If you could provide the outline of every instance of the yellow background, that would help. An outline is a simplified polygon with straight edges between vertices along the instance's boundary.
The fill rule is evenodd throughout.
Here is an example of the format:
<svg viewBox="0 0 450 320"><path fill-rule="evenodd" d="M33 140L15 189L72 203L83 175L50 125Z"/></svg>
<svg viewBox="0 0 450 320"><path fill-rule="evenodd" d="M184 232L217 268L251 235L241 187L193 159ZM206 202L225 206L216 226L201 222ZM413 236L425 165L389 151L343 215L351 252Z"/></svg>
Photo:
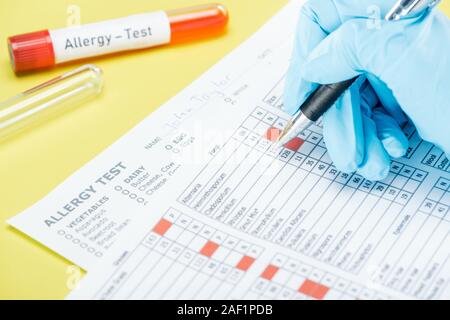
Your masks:
<svg viewBox="0 0 450 320"><path fill-rule="evenodd" d="M6 220L39 200L71 174L90 160L175 94L246 39L288 1L286 0L221 0L229 9L231 16L228 32L219 38L173 47L166 47L105 58L91 61L103 69L106 85L102 96L75 111L0 145L0 299L17 299L28 298L43 299L64 298L69 291L67 284L70 279L71 263L26 236L6 225ZM99 0L0 0L0 101L73 68L73 65L25 76L16 77L10 68L6 45L7 36L48 28L59 28L66 25L69 17L68 9L74 4L80 8L81 22L86 23L159 9L170 9L204 3L208 0L133 0L121 1ZM445 12L450 13L450 2L443 3Z"/></svg>

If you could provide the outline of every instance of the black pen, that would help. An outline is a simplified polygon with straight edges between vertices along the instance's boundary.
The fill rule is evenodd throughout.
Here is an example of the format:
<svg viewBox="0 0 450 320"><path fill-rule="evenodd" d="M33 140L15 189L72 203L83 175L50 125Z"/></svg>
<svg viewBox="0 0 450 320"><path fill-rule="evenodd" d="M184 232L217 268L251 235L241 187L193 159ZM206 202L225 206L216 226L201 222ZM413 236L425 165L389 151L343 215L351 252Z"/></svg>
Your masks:
<svg viewBox="0 0 450 320"><path fill-rule="evenodd" d="M297 136L301 132L309 127L315 122L327 111L333 106L340 97L354 82L358 77L338 83L332 84L320 85L307 99L300 107L298 112L294 115L280 135L276 143L280 146L285 144ZM425 10L430 10L442 1L440 0L399 0L384 18L388 21L395 21L401 18L421 12Z"/></svg>
<svg viewBox="0 0 450 320"><path fill-rule="evenodd" d="M332 107L343 93L354 83L357 77L345 81L333 84L320 85L306 100L300 107L299 111L294 115L280 135L276 143L281 146L293 139L300 133L310 127L314 123L327 111Z"/></svg>

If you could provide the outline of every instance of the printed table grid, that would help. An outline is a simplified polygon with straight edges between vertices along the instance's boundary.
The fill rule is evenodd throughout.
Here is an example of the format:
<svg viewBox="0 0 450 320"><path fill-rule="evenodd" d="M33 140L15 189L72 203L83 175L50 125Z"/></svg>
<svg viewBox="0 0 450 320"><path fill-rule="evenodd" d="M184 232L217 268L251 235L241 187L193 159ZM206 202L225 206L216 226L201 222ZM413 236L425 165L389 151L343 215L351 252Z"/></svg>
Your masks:
<svg viewBox="0 0 450 320"><path fill-rule="evenodd" d="M374 290L362 286L309 265L283 255L278 254L271 261L250 288L245 298L252 299L294 299L335 300L344 299L348 300L359 299L371 300L376 299L388 299L389 297L381 294Z"/></svg>
<svg viewBox="0 0 450 320"><path fill-rule="evenodd" d="M414 218L419 222L415 230L402 232L398 230L397 239L386 251L384 255L380 260L380 268L375 281L393 289L418 298L429 299L436 299L443 291L449 280L450 265L448 248L450 241L449 221L448 217L450 202L450 180L443 178L439 178L430 191L417 212L412 217L406 216L407 220L403 220L407 223Z"/></svg>
<svg viewBox="0 0 450 320"><path fill-rule="evenodd" d="M133 261L126 261L114 274L108 282L109 286L104 287L96 294L97 298L118 299L176 299L180 298L203 299L227 298L231 292L262 253L263 249L257 246L238 239L188 216L174 209L170 209L144 238L130 256Z"/></svg>
<svg viewBox="0 0 450 320"><path fill-rule="evenodd" d="M425 155L421 162L422 164L441 170L445 172L450 172L450 163L445 154L442 150L430 143L422 140L419 135L414 125L410 122L408 122L403 129L403 130L409 141L409 147L405 157L411 159L412 157L419 148L423 146L424 149L427 150Z"/></svg>
<svg viewBox="0 0 450 320"><path fill-rule="evenodd" d="M441 170L446 172L450 172L450 163L445 154L442 150L435 146L430 144L429 150L426 154L422 161L422 164Z"/></svg>
<svg viewBox="0 0 450 320"><path fill-rule="evenodd" d="M223 147L225 161L205 166L193 182L178 198L179 202L201 213L254 236L273 242L356 274L361 271L371 252L381 240L376 234L385 234L429 173L394 161L388 178L381 182L368 181L358 174L346 174L335 169L326 153L326 149L318 128L307 130L292 143L281 150L274 148L269 140L274 140L287 121L257 107ZM234 157L240 161L230 161Z"/></svg>
<svg viewBox="0 0 450 320"><path fill-rule="evenodd" d="M450 207L450 180L445 178L441 177L435 184L432 189L429 193L419 209L422 213L431 215L437 218L450 222L450 217L449 213Z"/></svg>
<svg viewBox="0 0 450 320"><path fill-rule="evenodd" d="M420 138L414 125L409 121L407 123L402 129L406 137L408 138L409 142L409 146L407 152L405 156L406 158L411 159L412 157L419 148L424 141Z"/></svg>

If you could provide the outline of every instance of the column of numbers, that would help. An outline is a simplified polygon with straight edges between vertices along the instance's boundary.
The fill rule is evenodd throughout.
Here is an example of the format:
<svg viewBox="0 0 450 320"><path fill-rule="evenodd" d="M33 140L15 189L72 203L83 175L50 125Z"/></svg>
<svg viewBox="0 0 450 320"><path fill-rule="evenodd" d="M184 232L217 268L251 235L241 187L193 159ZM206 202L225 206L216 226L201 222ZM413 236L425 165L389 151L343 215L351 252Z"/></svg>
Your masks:
<svg viewBox="0 0 450 320"><path fill-rule="evenodd" d="M432 215L437 218L443 219L450 222L450 216L448 213L450 209L450 180L445 178L440 178L433 187L427 197L423 202L419 210L423 213Z"/></svg>

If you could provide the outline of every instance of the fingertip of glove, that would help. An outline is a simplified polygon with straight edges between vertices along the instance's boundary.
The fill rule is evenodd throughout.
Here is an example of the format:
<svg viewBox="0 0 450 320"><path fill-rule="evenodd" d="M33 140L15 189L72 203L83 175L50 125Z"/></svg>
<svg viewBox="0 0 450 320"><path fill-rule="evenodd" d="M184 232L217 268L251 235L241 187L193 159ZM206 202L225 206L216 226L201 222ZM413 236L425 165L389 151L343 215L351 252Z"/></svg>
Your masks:
<svg viewBox="0 0 450 320"><path fill-rule="evenodd" d="M282 110L291 115L294 115L298 110L303 102L304 102L311 92L317 88L317 84L306 81L299 75L298 78L288 77L286 78Z"/></svg>
<svg viewBox="0 0 450 320"><path fill-rule="evenodd" d="M283 101L282 110L289 114L293 115L298 107L297 108L298 93L298 89L295 89L295 85L292 82L294 81L287 81L290 79L287 79L285 84L285 88L283 97Z"/></svg>
<svg viewBox="0 0 450 320"><path fill-rule="evenodd" d="M334 166L340 171L344 173L350 173L355 172L358 168L358 164L359 164L356 159L349 161L348 159L344 161L340 161L338 160L333 162Z"/></svg>
<svg viewBox="0 0 450 320"><path fill-rule="evenodd" d="M318 60L314 60L314 59L310 57L302 64L301 71L301 75L303 79L305 79L310 82L319 83L324 83L324 78L322 74L324 73L323 66L323 65L318 58Z"/></svg>
<svg viewBox="0 0 450 320"><path fill-rule="evenodd" d="M371 181L380 181L385 179L389 175L390 169L390 165L382 166L381 165L374 168L365 168L367 169L363 171L365 172L358 172L367 179Z"/></svg>
<svg viewBox="0 0 450 320"><path fill-rule="evenodd" d="M298 108L298 106L293 97L289 97L285 97L282 107L282 110L287 113L291 115L293 115L297 112ZM286 94L284 95L286 96Z"/></svg>
<svg viewBox="0 0 450 320"><path fill-rule="evenodd" d="M381 170L377 172L379 173L375 176L374 180L379 181L386 179L388 177L390 170L390 165L389 165L384 168Z"/></svg>
<svg viewBox="0 0 450 320"><path fill-rule="evenodd" d="M291 116L295 116L294 115L296 112L297 111L293 108L292 107L290 108L283 107L282 109L283 111Z"/></svg>
<svg viewBox="0 0 450 320"><path fill-rule="evenodd" d="M390 158L389 158L388 154L381 150L380 149L381 153L373 152L365 156L369 156L368 157L358 170L358 172L367 179L373 181L379 181L385 179L388 175L390 170L391 162Z"/></svg>
<svg viewBox="0 0 450 320"><path fill-rule="evenodd" d="M409 142L406 137L400 139L392 137L388 137L390 138L383 139L382 142L383 146L388 154L393 158L400 158L404 156L407 152L409 146Z"/></svg>

